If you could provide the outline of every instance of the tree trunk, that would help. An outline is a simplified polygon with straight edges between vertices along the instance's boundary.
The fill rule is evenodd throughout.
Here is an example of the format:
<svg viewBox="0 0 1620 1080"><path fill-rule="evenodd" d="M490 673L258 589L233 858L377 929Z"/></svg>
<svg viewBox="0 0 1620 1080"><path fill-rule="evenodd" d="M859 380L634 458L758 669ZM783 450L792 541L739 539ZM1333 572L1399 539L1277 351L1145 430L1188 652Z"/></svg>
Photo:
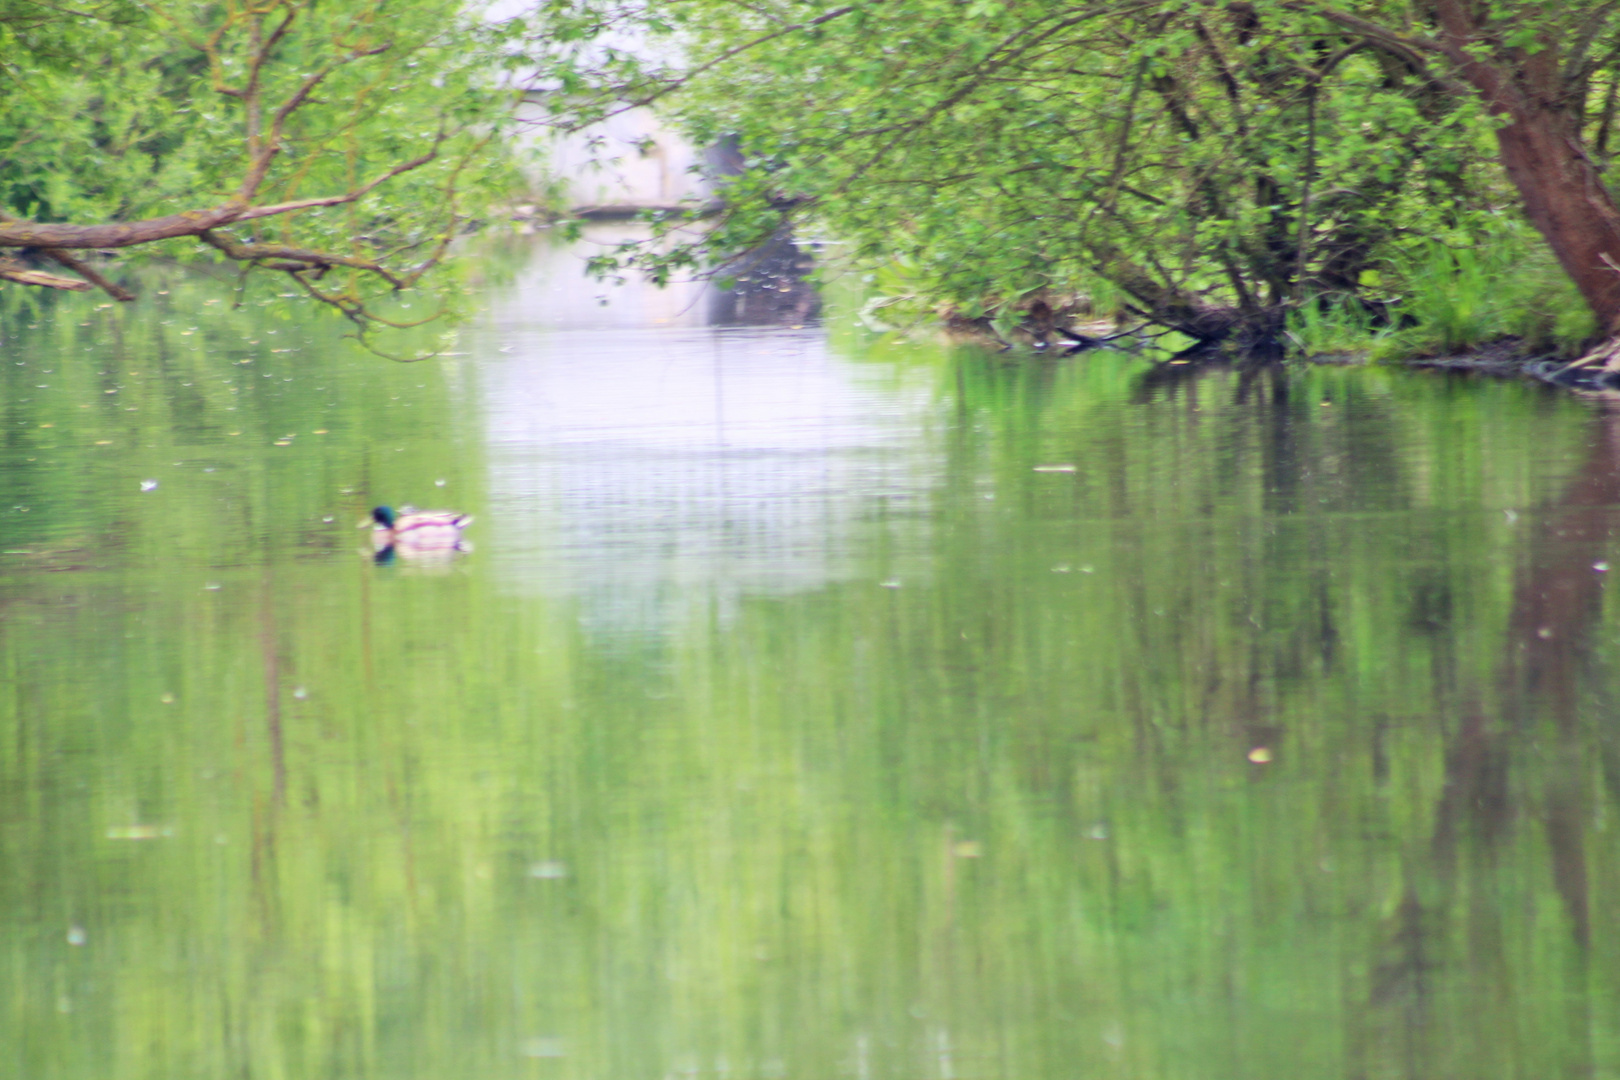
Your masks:
<svg viewBox="0 0 1620 1080"><path fill-rule="evenodd" d="M1524 103L1530 107L1512 112L1513 122L1497 131L1500 158L1509 177L1521 195L1527 217L1545 239L1597 318L1600 330L1608 337L1620 335L1620 213L1598 170L1583 149L1568 117L1538 104Z"/></svg>
<svg viewBox="0 0 1620 1080"><path fill-rule="evenodd" d="M1620 211L1581 142L1580 101L1560 69L1560 43L1550 29L1543 30L1536 51L1499 48L1484 54L1473 7L1464 0L1434 0L1434 11L1442 31L1440 46L1493 114L1510 120L1497 133L1500 161L1523 200L1528 219L1543 236L1597 318L1601 332L1611 339L1620 338Z"/></svg>

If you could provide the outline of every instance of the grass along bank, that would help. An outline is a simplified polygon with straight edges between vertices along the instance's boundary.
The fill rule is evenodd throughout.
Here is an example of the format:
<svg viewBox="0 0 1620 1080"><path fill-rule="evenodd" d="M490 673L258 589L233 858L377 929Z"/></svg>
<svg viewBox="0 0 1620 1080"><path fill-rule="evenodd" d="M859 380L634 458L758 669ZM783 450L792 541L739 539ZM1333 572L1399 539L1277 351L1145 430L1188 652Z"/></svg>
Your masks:
<svg viewBox="0 0 1620 1080"><path fill-rule="evenodd" d="M929 297L927 283L900 259L864 275L867 292L861 318L869 324L901 329L942 322L951 333L996 347L1077 350L1100 344L1133 350L1158 361L1197 359L1291 359L1319 363L1395 363L1592 382L1596 373L1565 369L1601 337L1591 312L1545 246L1525 222L1500 217L1484 235L1420 238L1392 252L1363 276L1359 293L1320 291L1289 310L1277 336L1279 348L1270 353L1245 353L1228 343L1213 348L1147 321L1130 297L1108 283L1085 294L1042 289L965 304L943 303Z"/></svg>

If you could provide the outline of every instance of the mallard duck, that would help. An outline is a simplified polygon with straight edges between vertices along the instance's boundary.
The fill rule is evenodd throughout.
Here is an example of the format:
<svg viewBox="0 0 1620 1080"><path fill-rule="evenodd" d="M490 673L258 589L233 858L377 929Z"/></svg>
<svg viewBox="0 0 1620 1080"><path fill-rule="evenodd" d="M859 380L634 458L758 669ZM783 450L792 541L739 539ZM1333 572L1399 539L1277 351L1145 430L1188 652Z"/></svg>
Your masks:
<svg viewBox="0 0 1620 1080"><path fill-rule="evenodd" d="M374 550L379 554L397 551L405 555L466 550L460 534L473 520L472 516L452 511L418 511L406 506L400 514L388 506L377 506L372 513Z"/></svg>

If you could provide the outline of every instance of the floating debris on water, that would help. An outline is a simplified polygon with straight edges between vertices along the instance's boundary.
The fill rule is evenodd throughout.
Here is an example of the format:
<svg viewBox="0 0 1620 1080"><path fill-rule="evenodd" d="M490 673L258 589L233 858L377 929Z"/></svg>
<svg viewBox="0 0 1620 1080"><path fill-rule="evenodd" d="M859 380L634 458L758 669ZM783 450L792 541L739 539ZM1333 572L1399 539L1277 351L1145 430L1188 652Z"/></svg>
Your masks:
<svg viewBox="0 0 1620 1080"><path fill-rule="evenodd" d="M109 827L104 834L108 840L142 841L174 836L174 828L168 826L146 825L134 825Z"/></svg>
<svg viewBox="0 0 1620 1080"><path fill-rule="evenodd" d="M564 1057L566 1053L564 1042L560 1038L548 1037L539 1037L525 1040L521 1047L521 1055L532 1058L557 1058Z"/></svg>

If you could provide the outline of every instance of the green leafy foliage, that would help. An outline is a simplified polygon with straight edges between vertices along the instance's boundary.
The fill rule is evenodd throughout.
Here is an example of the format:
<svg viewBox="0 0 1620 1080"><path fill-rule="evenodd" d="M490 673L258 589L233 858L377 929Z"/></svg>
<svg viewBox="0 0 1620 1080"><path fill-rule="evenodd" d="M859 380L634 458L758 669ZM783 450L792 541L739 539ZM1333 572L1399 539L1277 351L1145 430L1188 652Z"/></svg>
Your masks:
<svg viewBox="0 0 1620 1080"><path fill-rule="evenodd" d="M678 97L677 111L700 143L736 137L746 152L743 175L726 180L727 215L695 245L642 260L652 266L676 260L715 261L777 228L785 215L847 241L857 259L904 259L930 295L957 305L993 305L1038 292L1088 294L1101 287L1130 306L1191 326L1211 307L1259 314L1310 290L1351 290L1391 235L1454 228L1479 198L1489 127L1469 102L1427 92L1419 79L1308 17L1269 7L1264 17L1192 4L1122 6L1012 2L968 7L930 0L878 4L696 5L677 35L698 74Z"/></svg>
<svg viewBox="0 0 1620 1080"><path fill-rule="evenodd" d="M1472 12L1480 28L1472 44L1447 43L1434 10L1415 26L1406 6L1376 0L1342 5L1285 0L1225 4L910 0L655 4L656 16L584 0L555 6L583 25L634 27L651 59L575 74L554 104L593 112L663 99L698 142L742 147L741 173L721 178L727 211L696 239L622 251L602 269L635 265L655 274L719 265L791 222L803 232L836 240L857 266L904 265L907 288L891 294L974 314L1017 309L1022 299L1079 298L1082 305L1142 314L1202 339L1266 337L1312 297L1396 300L1391 287L1467 289L1468 270L1452 264L1451 276L1388 272L1423 237L1457 248L1489 236L1519 197L1498 165L1495 109L1456 73L1473 47L1534 94L1538 48L1557 40L1564 69L1591 101L1583 136L1603 155L1615 115L1611 12L1606 4L1501 5ZM1440 340L1472 339L1474 329L1436 326ZM1537 330L1564 342L1576 327Z"/></svg>

